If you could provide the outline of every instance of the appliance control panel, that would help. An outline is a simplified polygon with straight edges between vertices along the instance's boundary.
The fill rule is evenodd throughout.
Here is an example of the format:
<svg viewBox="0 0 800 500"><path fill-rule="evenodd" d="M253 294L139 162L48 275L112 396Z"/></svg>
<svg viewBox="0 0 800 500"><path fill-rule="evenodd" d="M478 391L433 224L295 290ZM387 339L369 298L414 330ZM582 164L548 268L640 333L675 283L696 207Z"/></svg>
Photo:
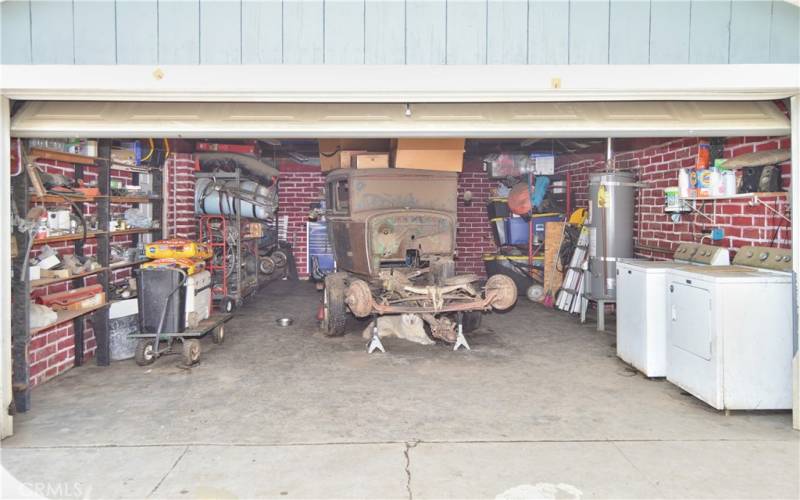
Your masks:
<svg viewBox="0 0 800 500"><path fill-rule="evenodd" d="M693 258L697 250L700 245L695 243L681 243L677 248L673 254L673 259L677 261L681 261L688 262Z"/></svg>
<svg viewBox="0 0 800 500"><path fill-rule="evenodd" d="M739 249L733 261L734 265L739 265L772 270L790 272L792 269L792 253L790 249L785 249L755 246L746 246Z"/></svg>
<svg viewBox="0 0 800 500"><path fill-rule="evenodd" d="M728 265L730 262L730 255L728 249L711 245L707 245L694 243L681 243L673 254L673 258L677 261L708 265Z"/></svg>

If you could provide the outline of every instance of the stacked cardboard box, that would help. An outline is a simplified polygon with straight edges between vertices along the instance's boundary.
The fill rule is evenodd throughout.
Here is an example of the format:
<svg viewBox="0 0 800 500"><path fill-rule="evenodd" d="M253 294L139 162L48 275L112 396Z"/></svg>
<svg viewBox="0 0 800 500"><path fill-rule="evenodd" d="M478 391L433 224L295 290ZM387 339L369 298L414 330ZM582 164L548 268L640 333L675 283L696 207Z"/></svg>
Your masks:
<svg viewBox="0 0 800 500"><path fill-rule="evenodd" d="M320 163L323 172L344 168L401 168L458 172L462 171L465 139L402 139L390 140L378 139L323 139L319 141Z"/></svg>

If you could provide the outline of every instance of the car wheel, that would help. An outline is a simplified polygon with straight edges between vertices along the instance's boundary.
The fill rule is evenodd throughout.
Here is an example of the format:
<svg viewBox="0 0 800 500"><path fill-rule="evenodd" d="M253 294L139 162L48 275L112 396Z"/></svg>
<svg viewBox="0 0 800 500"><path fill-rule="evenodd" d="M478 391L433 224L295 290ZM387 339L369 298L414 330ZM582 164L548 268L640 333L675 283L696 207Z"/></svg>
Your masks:
<svg viewBox="0 0 800 500"><path fill-rule="evenodd" d="M323 333L327 336L339 336L344 335L347 316L345 300L345 296L347 288L345 279L338 273L326 276L325 281L325 286L323 292L323 319L321 324Z"/></svg>

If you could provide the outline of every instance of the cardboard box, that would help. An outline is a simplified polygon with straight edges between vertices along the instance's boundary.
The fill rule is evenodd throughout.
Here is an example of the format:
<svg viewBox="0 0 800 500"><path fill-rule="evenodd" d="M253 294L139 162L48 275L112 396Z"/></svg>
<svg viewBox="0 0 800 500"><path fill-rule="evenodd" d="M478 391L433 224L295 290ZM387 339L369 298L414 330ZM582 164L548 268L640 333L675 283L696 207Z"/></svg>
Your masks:
<svg viewBox="0 0 800 500"><path fill-rule="evenodd" d="M87 308L98 306L104 304L106 300L105 292L99 292L99 293L91 297L84 299L80 301L69 304L64 308L67 310L81 310Z"/></svg>
<svg viewBox="0 0 800 500"><path fill-rule="evenodd" d="M367 152L384 152L389 150L390 143L388 139L319 139L320 162L321 170L325 172L341 168L349 168L351 164L351 158L354 153Z"/></svg>
<svg viewBox="0 0 800 500"><path fill-rule="evenodd" d="M390 161L390 157L389 153L362 153L351 156L351 168L362 169L389 168Z"/></svg>
<svg viewBox="0 0 800 500"><path fill-rule="evenodd" d="M393 164L395 168L420 169L458 172L462 172L465 146L465 139L410 139L403 138L392 141L392 150Z"/></svg>

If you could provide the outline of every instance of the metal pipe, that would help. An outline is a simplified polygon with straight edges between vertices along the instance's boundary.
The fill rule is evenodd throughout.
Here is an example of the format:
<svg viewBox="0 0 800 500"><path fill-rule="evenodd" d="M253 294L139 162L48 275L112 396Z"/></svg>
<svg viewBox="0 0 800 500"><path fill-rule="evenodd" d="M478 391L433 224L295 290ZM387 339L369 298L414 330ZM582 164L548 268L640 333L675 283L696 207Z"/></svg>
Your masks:
<svg viewBox="0 0 800 500"><path fill-rule="evenodd" d="M613 159L614 155L613 144L613 138L608 136L606 147L606 171L615 171L615 167Z"/></svg>

